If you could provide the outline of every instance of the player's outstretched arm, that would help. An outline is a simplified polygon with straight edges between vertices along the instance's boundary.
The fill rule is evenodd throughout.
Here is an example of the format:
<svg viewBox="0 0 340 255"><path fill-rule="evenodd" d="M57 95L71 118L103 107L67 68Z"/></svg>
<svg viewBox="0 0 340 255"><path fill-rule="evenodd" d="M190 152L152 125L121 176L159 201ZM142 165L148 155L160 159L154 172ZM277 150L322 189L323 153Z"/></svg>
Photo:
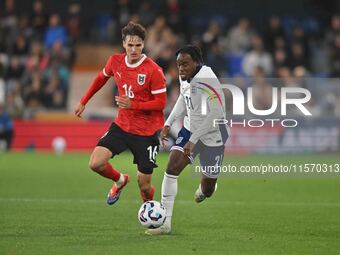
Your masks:
<svg viewBox="0 0 340 255"><path fill-rule="evenodd" d="M109 78L110 77L105 76L102 71L97 75L97 76L90 86L86 93L85 94L82 98L80 102L80 104L84 105L85 106L91 97L104 86Z"/></svg>

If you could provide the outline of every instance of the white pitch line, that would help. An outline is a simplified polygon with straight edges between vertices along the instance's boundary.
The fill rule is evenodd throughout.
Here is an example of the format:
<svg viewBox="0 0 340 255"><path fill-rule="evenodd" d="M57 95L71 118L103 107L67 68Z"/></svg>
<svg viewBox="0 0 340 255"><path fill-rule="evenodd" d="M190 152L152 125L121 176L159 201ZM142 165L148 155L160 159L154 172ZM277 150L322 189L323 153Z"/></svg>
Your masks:
<svg viewBox="0 0 340 255"><path fill-rule="evenodd" d="M282 206L284 207L297 206L326 207L340 207L340 202L313 203L299 202L285 202L269 201L257 202L235 201L212 201L214 200L205 202L208 204L212 204L217 205L217 204L233 206ZM14 202L37 203L96 203L105 204L106 202L104 198L102 199L65 199L43 198L0 198L0 203ZM192 205L197 204L192 200L175 200L175 203L185 204ZM130 203L141 204L141 200L125 200L123 199L118 202L121 203Z"/></svg>

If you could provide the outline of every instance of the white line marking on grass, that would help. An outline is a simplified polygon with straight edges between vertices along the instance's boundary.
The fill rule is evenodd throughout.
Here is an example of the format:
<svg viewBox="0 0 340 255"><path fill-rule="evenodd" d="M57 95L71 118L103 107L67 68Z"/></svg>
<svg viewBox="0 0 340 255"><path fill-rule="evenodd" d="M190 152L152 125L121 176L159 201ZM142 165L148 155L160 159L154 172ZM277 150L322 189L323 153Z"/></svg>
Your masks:
<svg viewBox="0 0 340 255"><path fill-rule="evenodd" d="M311 203L305 202L287 202L267 201L259 202L237 201L215 201L211 200L206 202L208 204L212 204L216 205L217 204L233 206L281 206L286 207L295 206L328 207L340 207L340 202L309 202ZM79 199L75 198L71 199L39 198L0 198L0 203L14 202L39 203L99 203L104 204L106 203L105 199ZM175 203L192 205L195 204L194 200L175 200ZM143 203L139 200L130 200L132 199L126 200L123 199L118 202L121 203L131 203L140 204Z"/></svg>

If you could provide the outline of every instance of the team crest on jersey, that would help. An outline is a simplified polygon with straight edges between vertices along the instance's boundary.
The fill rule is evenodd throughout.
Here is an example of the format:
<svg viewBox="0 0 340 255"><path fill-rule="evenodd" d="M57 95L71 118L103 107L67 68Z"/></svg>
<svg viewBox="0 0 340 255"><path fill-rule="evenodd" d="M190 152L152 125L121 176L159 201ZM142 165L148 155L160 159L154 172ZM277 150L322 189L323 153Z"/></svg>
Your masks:
<svg viewBox="0 0 340 255"><path fill-rule="evenodd" d="M138 84L142 86L143 85L144 85L146 78L146 74L138 74L137 80Z"/></svg>
<svg viewBox="0 0 340 255"><path fill-rule="evenodd" d="M176 141L176 144L180 144L182 142L183 138L184 137L178 137Z"/></svg>

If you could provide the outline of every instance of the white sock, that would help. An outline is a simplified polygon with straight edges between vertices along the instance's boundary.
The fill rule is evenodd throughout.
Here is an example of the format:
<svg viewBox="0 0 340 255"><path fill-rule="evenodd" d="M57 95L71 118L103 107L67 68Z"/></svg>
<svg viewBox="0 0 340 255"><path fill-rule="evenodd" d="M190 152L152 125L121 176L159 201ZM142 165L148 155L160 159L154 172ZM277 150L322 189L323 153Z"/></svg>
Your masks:
<svg viewBox="0 0 340 255"><path fill-rule="evenodd" d="M162 187L162 197L161 202L164 207L165 207L166 213L166 219L164 225L169 226L167 227L171 228L171 221L173 210L174 203L178 188L177 180L178 176L170 175L166 173L165 173L163 178Z"/></svg>
<svg viewBox="0 0 340 255"><path fill-rule="evenodd" d="M120 178L119 179L116 183L117 187L119 187L124 183L125 179L123 174L120 174Z"/></svg>

